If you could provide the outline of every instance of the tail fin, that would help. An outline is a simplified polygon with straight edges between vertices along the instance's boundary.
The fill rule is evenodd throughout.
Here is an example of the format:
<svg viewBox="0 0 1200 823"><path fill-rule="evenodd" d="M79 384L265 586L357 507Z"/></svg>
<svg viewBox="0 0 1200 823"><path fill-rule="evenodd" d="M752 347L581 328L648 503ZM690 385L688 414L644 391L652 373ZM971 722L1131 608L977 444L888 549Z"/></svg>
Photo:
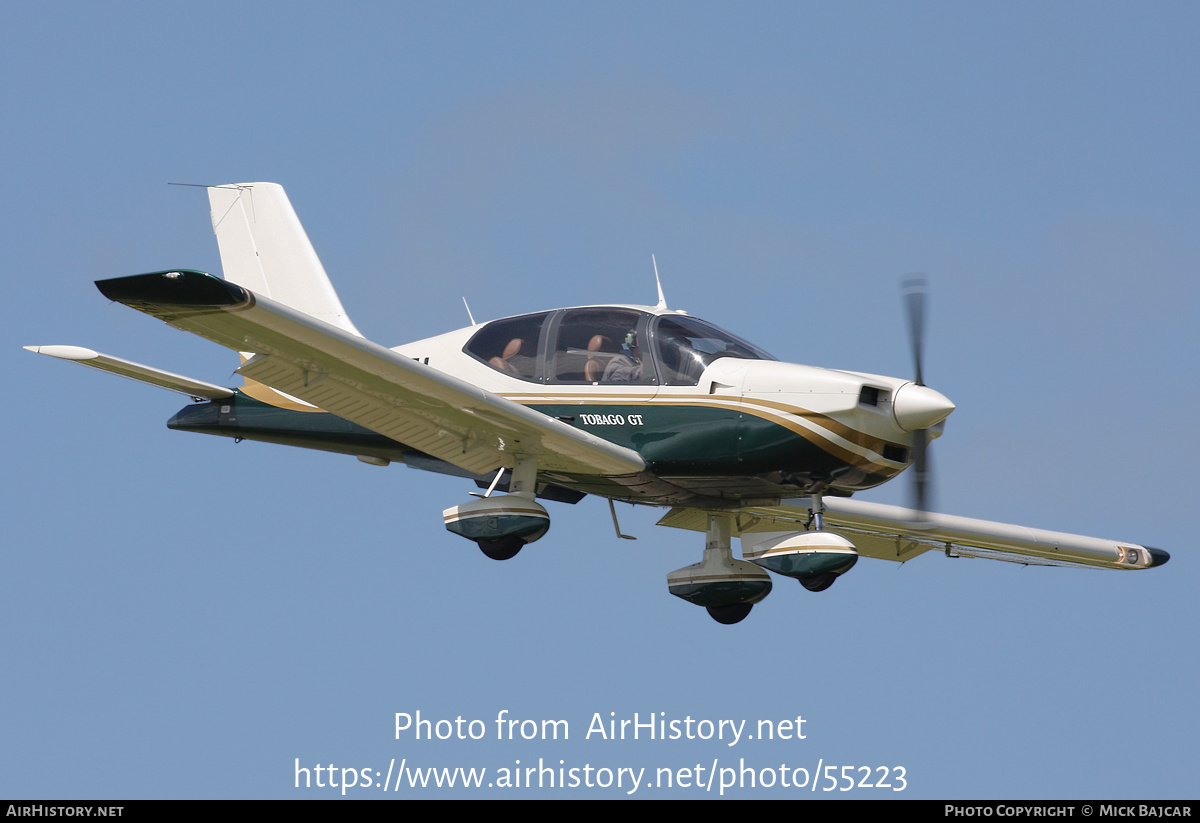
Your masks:
<svg viewBox="0 0 1200 823"><path fill-rule="evenodd" d="M213 227L217 238L225 278L252 291L361 337L345 311L283 188L279 184L258 182L215 186L208 189Z"/></svg>

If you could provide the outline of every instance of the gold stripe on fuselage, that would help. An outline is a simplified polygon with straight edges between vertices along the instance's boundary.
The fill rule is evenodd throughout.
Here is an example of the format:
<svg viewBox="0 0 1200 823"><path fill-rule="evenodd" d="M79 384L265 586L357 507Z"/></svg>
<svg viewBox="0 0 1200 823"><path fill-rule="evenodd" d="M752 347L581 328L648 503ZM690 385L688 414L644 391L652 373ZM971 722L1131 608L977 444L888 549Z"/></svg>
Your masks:
<svg viewBox="0 0 1200 823"><path fill-rule="evenodd" d="M824 451L851 465L874 474L895 476L907 465L885 459L881 454L886 445L898 445L853 428L826 415L778 401L749 397L700 394L668 394L649 397L631 393L615 393L606 395L498 393L502 397L527 406L549 404L572 405L670 406L715 408L745 413L788 429ZM303 403L259 382L247 378L241 392L256 400L278 408L303 412L323 412L320 408Z"/></svg>
<svg viewBox="0 0 1200 823"><path fill-rule="evenodd" d="M671 394L648 397L625 393L606 395L580 395L570 394L544 395L523 393L500 395L522 404L684 406L718 408L746 413L781 426L799 435L814 445L854 466L876 473L894 476L907 465L885 459L881 453L886 445L898 445L853 428L826 415L777 401L746 397Z"/></svg>

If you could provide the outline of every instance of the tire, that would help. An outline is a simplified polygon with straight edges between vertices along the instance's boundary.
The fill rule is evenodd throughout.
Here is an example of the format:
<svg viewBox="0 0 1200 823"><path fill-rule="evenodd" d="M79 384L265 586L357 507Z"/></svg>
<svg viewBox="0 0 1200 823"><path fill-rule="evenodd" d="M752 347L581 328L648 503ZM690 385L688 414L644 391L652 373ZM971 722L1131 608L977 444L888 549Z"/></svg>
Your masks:
<svg viewBox="0 0 1200 823"><path fill-rule="evenodd" d="M835 582L837 575L830 573L817 573L797 578L802 586L809 591L818 592L826 590Z"/></svg>
<svg viewBox="0 0 1200 823"><path fill-rule="evenodd" d="M716 621L723 624L728 625L736 624L745 618L750 612L752 608L752 604L748 603L734 603L720 606L712 606L706 607L709 614Z"/></svg>

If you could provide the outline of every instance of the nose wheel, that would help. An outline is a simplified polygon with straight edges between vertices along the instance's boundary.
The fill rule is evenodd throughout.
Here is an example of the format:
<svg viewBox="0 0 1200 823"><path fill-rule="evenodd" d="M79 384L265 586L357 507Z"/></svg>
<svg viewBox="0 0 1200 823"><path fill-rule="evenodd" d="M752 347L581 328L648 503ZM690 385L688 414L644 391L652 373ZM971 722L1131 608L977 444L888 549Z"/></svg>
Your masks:
<svg viewBox="0 0 1200 823"><path fill-rule="evenodd" d="M756 564L732 558L731 545L732 518L728 513L710 514L703 560L699 563L676 570L666 577L670 593L695 605L704 607L712 618L719 623L727 625L738 623L750 613L753 605L767 596L772 586L770 575Z"/></svg>

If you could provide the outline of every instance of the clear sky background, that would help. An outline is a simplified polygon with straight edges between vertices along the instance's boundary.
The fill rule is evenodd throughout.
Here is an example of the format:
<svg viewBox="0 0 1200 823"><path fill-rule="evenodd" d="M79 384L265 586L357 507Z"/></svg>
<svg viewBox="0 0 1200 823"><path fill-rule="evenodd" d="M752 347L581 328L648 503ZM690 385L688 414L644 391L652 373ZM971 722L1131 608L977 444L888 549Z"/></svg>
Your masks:
<svg viewBox="0 0 1200 823"><path fill-rule="evenodd" d="M545 764L567 768L815 767L904 767L906 792L860 789L833 797L1196 798L1200 781L1195 540L1200 236L1200 7L1193 3L604 3L599 4L16 3L0 32L4 377L0 613L0 795L8 797L331 797L337 790L294 790L295 765L488 767ZM928 554L904 566L866 559L829 591L815 595L784 579L744 623L726 628L667 592L665 574L700 559L702 536L653 526L661 511L619 507L628 541L615 539L604 500L551 505L551 532L512 561L498 564L442 528L441 509L468 500L470 482L342 457L166 430L183 397L21 351L28 344L78 344L221 384L234 379L232 354L102 298L92 280L175 267L221 270L204 192L166 183L283 183L355 323L370 338L391 346L467 325L462 296L481 320L565 305L656 301L649 256L656 254L668 301L792 361L901 376L911 374L898 282L905 272L927 271L932 285L926 380L959 404L935 450L938 511L1146 543L1172 552L1170 565L1139 574L1038 568ZM620 718L806 720L804 741L584 740L594 713ZM487 721L488 740L435 742L393 739L395 712ZM570 741L496 741L494 719L502 709L514 718L568 720ZM699 789L642 789L638 797L706 797ZM900 481L863 499L904 503ZM832 796L775 787L740 796ZM562 796L621 797L623 790L577 788ZM480 796L480 792L426 790L394 796Z"/></svg>

